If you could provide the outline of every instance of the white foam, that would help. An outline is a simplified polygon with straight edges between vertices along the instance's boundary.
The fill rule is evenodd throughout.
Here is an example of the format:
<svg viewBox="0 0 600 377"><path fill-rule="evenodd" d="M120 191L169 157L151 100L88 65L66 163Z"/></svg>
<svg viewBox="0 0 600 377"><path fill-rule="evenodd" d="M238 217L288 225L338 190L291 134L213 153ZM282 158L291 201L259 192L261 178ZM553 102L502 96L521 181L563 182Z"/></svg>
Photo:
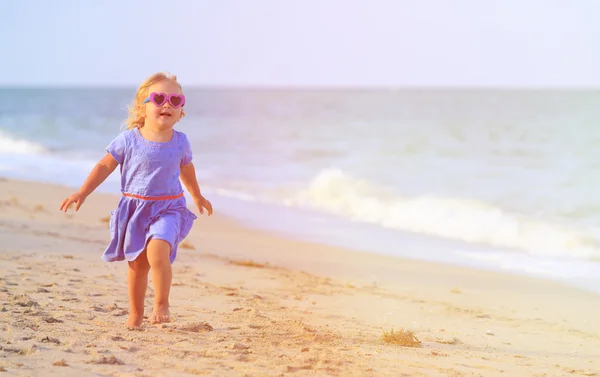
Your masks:
<svg viewBox="0 0 600 377"><path fill-rule="evenodd" d="M518 214L508 213L497 207L481 201L458 198L448 198L432 196L401 197L390 191L364 180L354 178L346 175L342 170L322 170L310 183L307 188L285 200L286 205L308 207L323 212L338 215L353 221L377 224L384 227L475 243L485 244L497 247L519 249L532 254L558 257L563 256L590 259L600 258L600 250L598 238L591 230L580 229L563 225L534 220Z"/></svg>
<svg viewBox="0 0 600 377"><path fill-rule="evenodd" d="M23 139L15 137L7 132L0 129L0 153L5 154L39 154L47 152L46 148L39 144Z"/></svg>
<svg viewBox="0 0 600 377"><path fill-rule="evenodd" d="M25 140L15 138L0 130L0 167L0 176L11 178L53 183L74 187L79 187L97 162L74 155L58 155L35 143ZM111 182L118 181L118 175L114 175L107 180Z"/></svg>
<svg viewBox="0 0 600 377"><path fill-rule="evenodd" d="M208 189L217 194L222 196L236 199L248 202L256 202L257 198L249 194L243 192L231 190L208 187Z"/></svg>

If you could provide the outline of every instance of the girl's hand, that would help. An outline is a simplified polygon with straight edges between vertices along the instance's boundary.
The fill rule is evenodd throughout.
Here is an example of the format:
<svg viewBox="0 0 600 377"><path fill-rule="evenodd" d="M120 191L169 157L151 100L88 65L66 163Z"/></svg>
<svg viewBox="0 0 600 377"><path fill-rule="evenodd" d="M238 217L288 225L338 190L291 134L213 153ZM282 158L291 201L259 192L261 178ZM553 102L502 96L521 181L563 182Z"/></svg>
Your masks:
<svg viewBox="0 0 600 377"><path fill-rule="evenodd" d="M75 211L79 211L78 210L84 202L86 198L85 196L78 192L76 192L67 198L63 200L62 204L61 205L60 210L64 212L67 212L68 208L73 204L75 204Z"/></svg>
<svg viewBox="0 0 600 377"><path fill-rule="evenodd" d="M213 211L212 204L207 199L202 196L198 197L200 198L194 200L195 204L199 210L200 214L204 214L204 209L206 209L208 213L208 216L212 215Z"/></svg>

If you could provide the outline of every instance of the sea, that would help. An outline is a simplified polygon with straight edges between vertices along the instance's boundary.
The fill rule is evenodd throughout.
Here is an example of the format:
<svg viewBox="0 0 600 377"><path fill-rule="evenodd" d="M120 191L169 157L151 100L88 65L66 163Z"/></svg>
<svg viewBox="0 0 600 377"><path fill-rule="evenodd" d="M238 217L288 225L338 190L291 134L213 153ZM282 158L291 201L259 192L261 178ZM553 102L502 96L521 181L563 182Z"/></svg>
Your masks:
<svg viewBox="0 0 600 377"><path fill-rule="evenodd" d="M360 251L551 279L600 293L600 90L533 89L331 88L212 88L186 88L186 115L175 128L187 134L194 151L194 160L201 189L213 203L216 212L235 218L248 226L298 239L340 246ZM127 111L137 88L4 88L0 88L0 176L54 183L78 187L105 152L105 147L124 127ZM99 187L97 191L120 193L118 169Z"/></svg>

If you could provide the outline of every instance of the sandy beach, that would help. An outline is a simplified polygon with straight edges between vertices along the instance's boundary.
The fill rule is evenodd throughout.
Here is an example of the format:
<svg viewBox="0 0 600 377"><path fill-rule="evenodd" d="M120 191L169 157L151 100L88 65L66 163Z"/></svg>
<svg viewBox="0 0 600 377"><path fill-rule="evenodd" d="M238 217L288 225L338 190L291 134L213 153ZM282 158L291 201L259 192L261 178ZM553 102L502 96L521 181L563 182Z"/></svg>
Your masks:
<svg viewBox="0 0 600 377"><path fill-rule="evenodd" d="M126 263L105 263L99 258L108 241L108 215L120 199L115 195L93 193L78 212L60 213L60 202L73 189L47 184L0 179L0 373L15 376L373 376L600 376L600 296L548 281L364 253L288 239L249 228L220 215L218 206L213 217L200 216L173 266L174 280L171 296L172 323L152 326L146 319L141 330L132 331L123 327L127 316ZM152 309L152 290L150 285L146 308L147 313ZM406 336L384 337L392 331Z"/></svg>

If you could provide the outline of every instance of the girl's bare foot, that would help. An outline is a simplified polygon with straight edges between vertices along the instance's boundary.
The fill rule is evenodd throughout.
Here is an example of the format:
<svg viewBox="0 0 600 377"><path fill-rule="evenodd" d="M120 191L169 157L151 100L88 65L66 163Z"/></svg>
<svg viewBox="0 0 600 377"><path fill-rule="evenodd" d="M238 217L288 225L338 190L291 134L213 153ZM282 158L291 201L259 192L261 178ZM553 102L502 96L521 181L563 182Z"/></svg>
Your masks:
<svg viewBox="0 0 600 377"><path fill-rule="evenodd" d="M143 314L139 315L129 313L128 319L126 323L126 327L131 328L139 328L141 325L143 321Z"/></svg>
<svg viewBox="0 0 600 377"><path fill-rule="evenodd" d="M155 307L152 314L150 318L150 322L153 324L165 323L170 322L170 315L169 306L167 305L160 305Z"/></svg>

